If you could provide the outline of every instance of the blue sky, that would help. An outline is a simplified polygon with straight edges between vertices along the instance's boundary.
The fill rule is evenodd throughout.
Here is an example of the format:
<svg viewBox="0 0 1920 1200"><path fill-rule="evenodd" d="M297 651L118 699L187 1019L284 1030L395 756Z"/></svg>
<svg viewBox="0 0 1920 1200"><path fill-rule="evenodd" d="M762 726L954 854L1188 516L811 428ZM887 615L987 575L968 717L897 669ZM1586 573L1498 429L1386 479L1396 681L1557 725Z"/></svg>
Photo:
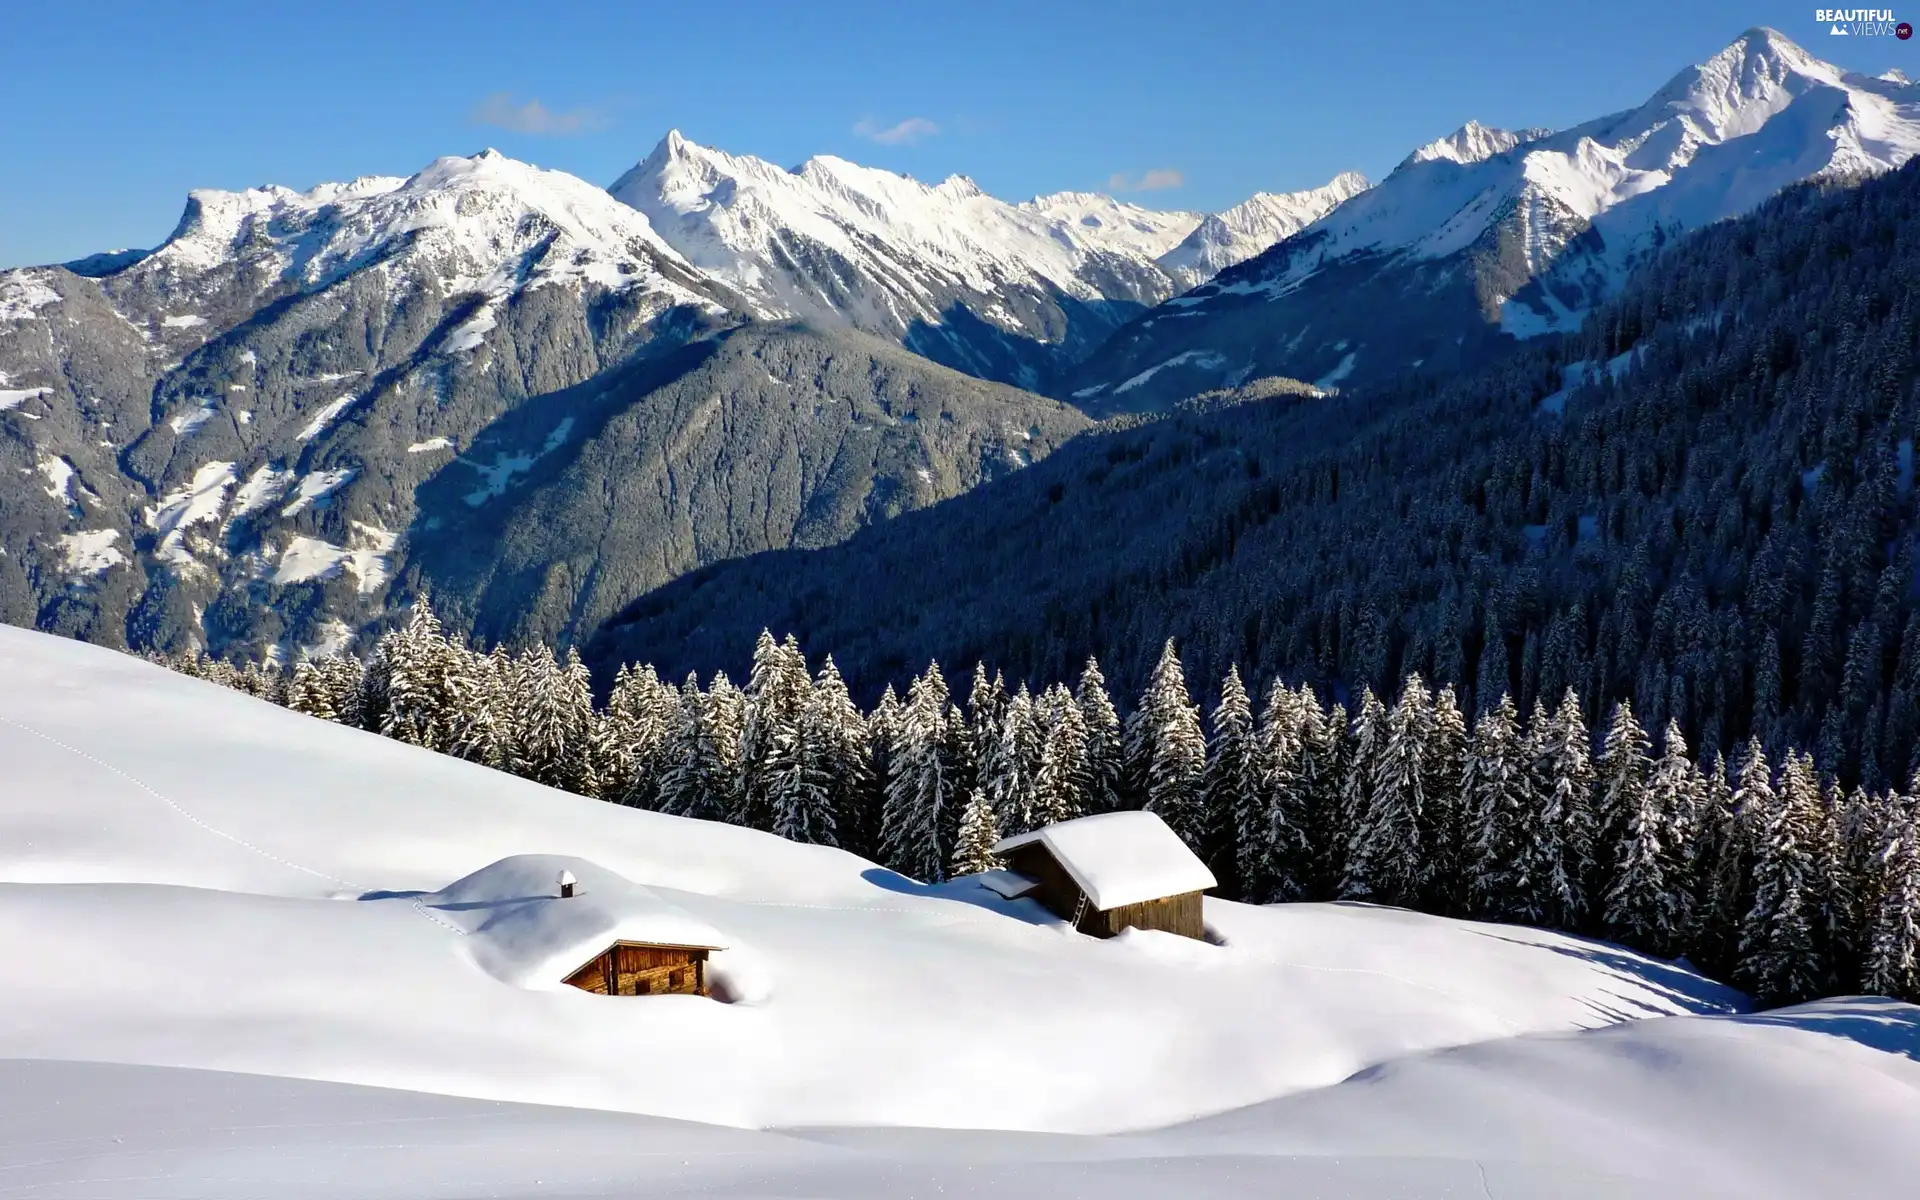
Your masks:
<svg viewBox="0 0 1920 1200"><path fill-rule="evenodd" d="M114 3L13 4L0 106L0 265L52 261L166 237L190 187L301 186L363 174L408 174L440 155L492 147L607 184L674 126L696 141L789 164L827 152L930 179L961 172L1009 200L1054 190L1156 185L1129 197L1162 207L1222 208L1255 191L1310 187L1349 167L1379 177L1414 146L1473 118L1497 125L1565 125L1639 102L1681 67L1710 55L1751 25L1770 24L1832 62L1876 72L1898 65L1920 79L1920 40L1831 38L1803 2L1407 3L1074 2L706 3L482 3L334 0L325 5Z"/></svg>

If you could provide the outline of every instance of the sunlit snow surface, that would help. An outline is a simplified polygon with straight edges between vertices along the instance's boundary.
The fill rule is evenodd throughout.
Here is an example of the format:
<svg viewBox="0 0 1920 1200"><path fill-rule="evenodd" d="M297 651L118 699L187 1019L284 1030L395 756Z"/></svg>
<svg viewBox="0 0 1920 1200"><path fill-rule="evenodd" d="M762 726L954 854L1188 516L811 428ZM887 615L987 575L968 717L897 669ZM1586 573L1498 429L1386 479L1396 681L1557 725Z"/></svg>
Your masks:
<svg viewBox="0 0 1920 1200"><path fill-rule="evenodd" d="M1135 932L1105 943L1067 933L1031 901L1004 901L969 881L925 889L839 852L588 801L297 714L97 648L0 627L0 1106L0 1185L32 1197L449 1196L1385 1196L1894 1195L1920 1173L1920 1010L1883 1001L1840 1001L1784 1014L1742 1015L1743 999L1678 968L1577 939L1358 906L1206 907L1217 945ZM468 897L441 888L518 853L581 858L724 939L740 1000L603 998L557 986L533 954L528 978L483 967Z"/></svg>

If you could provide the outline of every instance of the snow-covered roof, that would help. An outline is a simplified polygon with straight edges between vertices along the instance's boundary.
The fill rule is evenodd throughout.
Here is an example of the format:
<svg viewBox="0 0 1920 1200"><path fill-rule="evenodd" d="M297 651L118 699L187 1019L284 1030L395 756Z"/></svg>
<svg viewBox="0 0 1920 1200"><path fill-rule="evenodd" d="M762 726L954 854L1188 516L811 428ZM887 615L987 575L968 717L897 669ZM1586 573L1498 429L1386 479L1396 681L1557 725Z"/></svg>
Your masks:
<svg viewBox="0 0 1920 1200"><path fill-rule="evenodd" d="M1099 910L1216 887L1217 879L1158 815L1148 811L1122 811L1074 819L1000 841L994 849L999 855L1034 842L1044 845Z"/></svg>
<svg viewBox="0 0 1920 1200"><path fill-rule="evenodd" d="M498 978L522 986L555 985L617 941L724 949L725 941L717 931L645 887L589 861L569 856L529 854L501 859L420 900L428 914L463 929L477 964ZM562 900L557 884L563 870L576 879L575 895Z"/></svg>

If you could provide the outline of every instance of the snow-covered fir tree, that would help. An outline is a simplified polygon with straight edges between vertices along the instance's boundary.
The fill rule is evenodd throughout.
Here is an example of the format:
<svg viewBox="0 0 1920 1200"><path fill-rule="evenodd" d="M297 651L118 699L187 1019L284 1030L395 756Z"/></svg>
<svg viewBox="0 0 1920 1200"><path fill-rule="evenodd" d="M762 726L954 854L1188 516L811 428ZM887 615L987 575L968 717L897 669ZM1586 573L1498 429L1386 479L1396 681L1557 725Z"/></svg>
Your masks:
<svg viewBox="0 0 1920 1200"><path fill-rule="evenodd" d="M1866 992L1903 998L1920 1004L1920 823L1906 805L1894 803L1894 819L1887 822L1887 839L1876 856L1875 867L1881 879L1866 930L1861 985Z"/></svg>
<svg viewBox="0 0 1920 1200"><path fill-rule="evenodd" d="M1595 769L1595 869L1586 889L1598 916L1613 887L1620 860L1619 848L1628 840L1630 824L1643 807L1643 794L1650 770L1651 741L1635 717L1631 705L1624 700L1615 706Z"/></svg>
<svg viewBox="0 0 1920 1200"><path fill-rule="evenodd" d="M1037 712L1040 721L1042 741L1039 765L1035 781L1034 820L1037 827L1079 817L1086 812L1092 787L1088 759L1088 735L1082 710L1065 686L1056 682L1043 693Z"/></svg>
<svg viewBox="0 0 1920 1200"><path fill-rule="evenodd" d="M813 788L801 778L808 772L801 746L803 717L812 687L804 658L791 638L777 643L769 631L763 629L756 643L750 675L745 691L744 723L740 746L741 787L734 822L767 831L774 827L776 810L782 803L792 803L796 792Z"/></svg>
<svg viewBox="0 0 1920 1200"><path fill-rule="evenodd" d="M455 651L442 635L440 624L424 599L418 599L406 625L383 636L376 649L374 670L378 673L382 700L379 732L400 741L434 750L446 750L450 740L454 697L449 678L455 663Z"/></svg>
<svg viewBox="0 0 1920 1200"><path fill-rule="evenodd" d="M518 742L515 727L515 708L512 698L514 664L503 648L496 647L489 655L472 654L457 676L457 705L450 736L449 754L496 769L520 772L522 766L516 758Z"/></svg>
<svg viewBox="0 0 1920 1200"><path fill-rule="evenodd" d="M1319 707L1307 690L1291 691L1277 678L1270 686L1255 735L1254 774L1246 791L1233 797L1237 805L1234 815L1237 838L1235 867L1245 899L1267 903L1307 899L1313 884L1309 765L1309 709L1316 718Z"/></svg>
<svg viewBox="0 0 1920 1200"><path fill-rule="evenodd" d="M1351 836L1348 811L1344 808L1345 784L1356 751L1349 737L1349 718L1345 706L1336 701L1324 710L1309 686L1303 683L1298 691L1303 729L1300 785L1308 820L1311 872L1308 879L1312 896L1329 899L1336 897L1345 869L1345 848Z"/></svg>
<svg viewBox="0 0 1920 1200"><path fill-rule="evenodd" d="M1464 769L1468 735L1466 720L1452 685L1445 685L1434 696L1423 772L1427 787L1422 817L1421 841L1428 859L1425 904L1434 911L1451 914L1465 911L1466 839L1467 816L1462 802Z"/></svg>
<svg viewBox="0 0 1920 1200"><path fill-rule="evenodd" d="M325 675L324 660L309 660L298 663L293 672L287 695L287 707L291 710L328 721L337 721L341 715L335 705L335 696Z"/></svg>
<svg viewBox="0 0 1920 1200"><path fill-rule="evenodd" d="M1265 810L1261 800L1261 762L1251 703L1237 668L1231 666L1221 684L1221 697L1208 718L1211 730L1203 794L1202 855L1228 894L1249 894L1248 882L1241 874L1241 859L1257 813Z"/></svg>
<svg viewBox="0 0 1920 1200"><path fill-rule="evenodd" d="M977 766L977 788L987 796L996 810L999 827L1009 835L1024 833L1042 823L1037 818L1037 778L1042 752L1041 736L1031 697L1023 685L1000 711L999 725L981 740L986 749Z"/></svg>
<svg viewBox="0 0 1920 1200"><path fill-rule="evenodd" d="M1529 739L1530 798L1539 811L1532 823L1533 895L1527 906L1537 923L1561 929L1578 929L1587 909L1586 882L1593 876L1594 824L1591 801L1594 778L1590 760L1590 739L1578 698L1569 687L1554 712L1537 716L1538 728Z"/></svg>
<svg viewBox="0 0 1920 1200"><path fill-rule="evenodd" d="M1544 861L1558 858L1558 846L1543 846L1537 818L1542 807L1537 801L1518 714L1510 695L1502 695L1497 703L1482 713L1474 724L1464 767L1462 806L1466 809L1471 860L1466 889L1469 908L1474 915L1492 920L1525 921L1537 919Z"/></svg>
<svg viewBox="0 0 1920 1200"><path fill-rule="evenodd" d="M1810 755L1789 753L1781 774L1778 796L1764 828L1758 831L1754 855L1754 903L1742 921L1735 980L1766 1003L1790 1003L1816 995L1827 973L1817 938L1822 918L1820 888L1815 872L1823 819L1818 779Z"/></svg>
<svg viewBox="0 0 1920 1200"><path fill-rule="evenodd" d="M863 846L863 809L870 793L870 760L866 722L855 705L830 655L824 661L811 690L802 724L802 743L812 768L824 783L826 812L833 822L832 845ZM809 840L827 841L817 836Z"/></svg>
<svg viewBox="0 0 1920 1200"><path fill-rule="evenodd" d="M1204 832L1203 792L1207 750L1198 707L1190 701L1182 667L1172 640L1166 642L1138 706L1125 725L1125 765L1128 798L1133 804L1156 813L1190 846L1200 845Z"/></svg>
<svg viewBox="0 0 1920 1200"><path fill-rule="evenodd" d="M1431 695L1418 675L1408 677L1398 702L1387 716L1385 738L1374 761L1366 807L1350 845L1345 895L1396 905L1413 905L1424 888L1428 864L1421 841L1426 789L1424 773L1433 718Z"/></svg>
<svg viewBox="0 0 1920 1200"><path fill-rule="evenodd" d="M1378 764L1389 735L1387 710L1370 688L1364 689L1352 722L1338 796L1338 825L1345 838L1339 848L1339 895L1344 898L1371 896L1372 884L1364 875L1366 863L1357 856L1356 847L1370 837L1371 808Z"/></svg>
<svg viewBox="0 0 1920 1200"><path fill-rule="evenodd" d="M889 777L886 803L881 822L881 851L885 864L904 875L931 883L941 880L947 859L942 849L942 829L955 795L946 755L948 692L937 664L932 664L911 686L889 756Z"/></svg>
<svg viewBox="0 0 1920 1200"><path fill-rule="evenodd" d="M1089 657L1079 679L1076 694L1087 732L1087 765L1089 784L1086 808L1090 813L1112 811L1120 806L1121 779L1124 769L1124 741L1121 723L1096 660Z"/></svg>
<svg viewBox="0 0 1920 1200"><path fill-rule="evenodd" d="M962 809L951 863L952 876L970 875L996 869L1002 865L992 850L1001 838L996 807L983 788L975 787Z"/></svg>
<svg viewBox="0 0 1920 1200"><path fill-rule="evenodd" d="M1691 917L1684 846L1689 838L1699 785L1683 734L1676 723L1668 723L1663 753L1640 792L1640 807L1629 816L1614 882L1606 897L1604 924L1612 936L1664 956L1676 954Z"/></svg>

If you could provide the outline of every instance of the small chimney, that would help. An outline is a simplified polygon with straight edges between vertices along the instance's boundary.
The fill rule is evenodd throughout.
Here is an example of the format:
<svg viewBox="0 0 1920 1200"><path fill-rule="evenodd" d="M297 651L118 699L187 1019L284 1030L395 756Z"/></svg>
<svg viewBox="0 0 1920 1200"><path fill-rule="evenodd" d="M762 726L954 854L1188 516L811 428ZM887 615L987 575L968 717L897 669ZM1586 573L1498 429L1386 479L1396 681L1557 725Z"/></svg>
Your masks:
<svg viewBox="0 0 1920 1200"><path fill-rule="evenodd" d="M561 898L570 898L575 896L577 880L570 870L563 869L558 876L559 894Z"/></svg>

